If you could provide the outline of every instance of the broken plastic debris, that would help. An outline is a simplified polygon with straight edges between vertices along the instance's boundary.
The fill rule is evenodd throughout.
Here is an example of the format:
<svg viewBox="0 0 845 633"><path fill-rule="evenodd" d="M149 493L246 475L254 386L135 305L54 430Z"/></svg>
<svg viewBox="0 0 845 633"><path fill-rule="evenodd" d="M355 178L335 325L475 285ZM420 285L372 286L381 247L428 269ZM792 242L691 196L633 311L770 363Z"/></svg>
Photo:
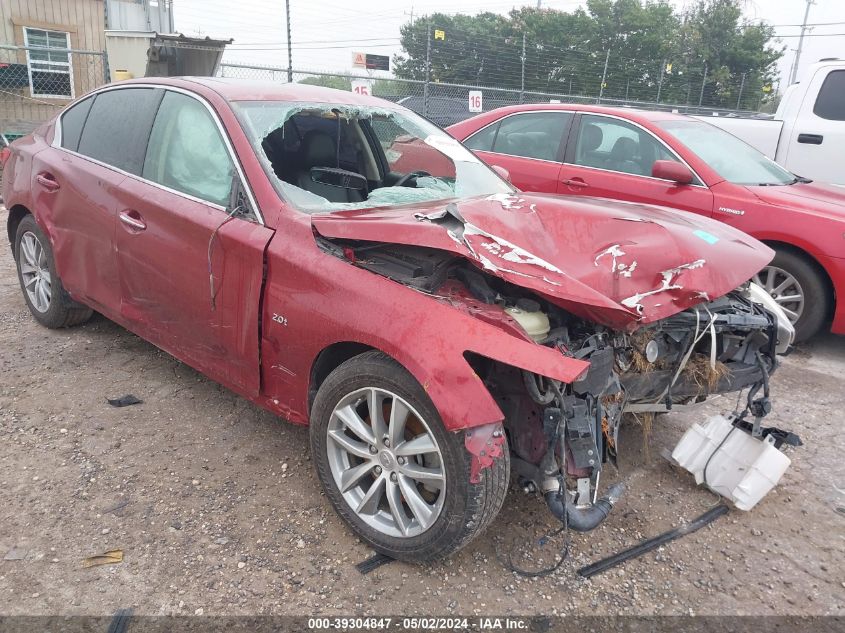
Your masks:
<svg viewBox="0 0 845 633"><path fill-rule="evenodd" d="M96 566L121 563L123 560L123 550L119 549L114 550L110 550L98 555L92 556L84 559L82 564L83 568L88 568Z"/></svg>
<svg viewBox="0 0 845 633"><path fill-rule="evenodd" d="M131 394L129 394L117 399L107 399L108 404L114 407L124 407L143 403L144 402Z"/></svg>
<svg viewBox="0 0 845 633"><path fill-rule="evenodd" d="M23 560L29 552L21 547L15 546L8 551L4 557L3 561L10 561Z"/></svg>

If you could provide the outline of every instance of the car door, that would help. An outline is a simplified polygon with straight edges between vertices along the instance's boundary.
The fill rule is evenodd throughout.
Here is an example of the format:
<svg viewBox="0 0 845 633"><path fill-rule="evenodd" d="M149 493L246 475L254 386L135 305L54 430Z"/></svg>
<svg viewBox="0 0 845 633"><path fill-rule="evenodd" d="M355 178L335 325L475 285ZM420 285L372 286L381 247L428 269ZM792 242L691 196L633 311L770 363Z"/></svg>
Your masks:
<svg viewBox="0 0 845 633"><path fill-rule="evenodd" d="M787 146L783 165L793 173L825 182L845 184L842 166L842 149L845 144L845 70L832 70L822 67L813 76L796 120L790 125L785 126L783 134L787 137L781 141Z"/></svg>
<svg viewBox="0 0 845 633"><path fill-rule="evenodd" d="M114 255L115 214L122 194L121 186L128 173L140 173L146 143L161 90L140 87L103 91L84 99L64 112L58 120L52 146L36 154L33 159L33 191L36 198L35 207L49 232L57 268L67 290L76 298L110 316L118 312L120 301L117 267ZM126 125L127 108L133 112L132 125Z"/></svg>
<svg viewBox="0 0 845 633"><path fill-rule="evenodd" d="M502 167L508 170L512 184L521 190L556 194L565 140L573 115L570 111L533 111L509 115L480 130L465 140L464 144L488 164Z"/></svg>
<svg viewBox="0 0 845 633"><path fill-rule="evenodd" d="M141 175L128 177L122 186L127 195L124 206L118 210L117 253L120 283L122 318L143 337L220 382L247 395L257 395L260 389L259 345L259 310L264 270L264 250L273 232L264 226L222 125L208 104L191 93L166 89L151 131Z"/></svg>
<svg viewBox="0 0 845 633"><path fill-rule="evenodd" d="M682 162L676 153L649 131L631 122L612 116L592 114L583 114L578 116L568 142L557 190L561 194L584 195L663 205L712 216L713 195L697 175L691 184L682 184L652 177L651 170L655 160L669 160Z"/></svg>

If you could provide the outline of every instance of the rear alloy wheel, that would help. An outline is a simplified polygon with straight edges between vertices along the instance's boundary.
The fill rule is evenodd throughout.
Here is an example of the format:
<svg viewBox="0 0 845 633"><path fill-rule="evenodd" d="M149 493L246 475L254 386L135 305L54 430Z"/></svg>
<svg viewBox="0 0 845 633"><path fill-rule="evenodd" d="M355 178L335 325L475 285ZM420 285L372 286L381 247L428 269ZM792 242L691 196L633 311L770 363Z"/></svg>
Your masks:
<svg viewBox="0 0 845 633"><path fill-rule="evenodd" d="M32 307L39 313L43 314L49 310L52 294L52 280L46 257L46 252L37 236L31 231L27 231L22 234L18 251L18 264L20 271L22 287Z"/></svg>
<svg viewBox="0 0 845 633"><path fill-rule="evenodd" d="M829 293L823 280L817 270L805 259L789 251L777 251L774 260L751 279L768 292L784 311L796 330L795 342L807 340L820 330L828 315L830 303Z"/></svg>
<svg viewBox="0 0 845 633"><path fill-rule="evenodd" d="M499 511L506 493L509 475L509 458L507 452L490 467L481 471L481 482L470 484L470 456L464 445L464 434L446 432L435 408L421 386L403 367L381 352L368 352L344 362L329 375L320 387L312 407L311 430L312 453L323 488L338 513L362 539L379 552L398 559L421 561L442 557L460 548L485 529Z"/></svg>
<svg viewBox="0 0 845 633"><path fill-rule="evenodd" d="M92 313L91 309L72 300L64 289L56 270L51 246L47 237L30 214L22 219L17 228L15 239L15 256L20 284L28 307L31 313L38 322L49 328L59 328L80 324L89 319Z"/></svg>

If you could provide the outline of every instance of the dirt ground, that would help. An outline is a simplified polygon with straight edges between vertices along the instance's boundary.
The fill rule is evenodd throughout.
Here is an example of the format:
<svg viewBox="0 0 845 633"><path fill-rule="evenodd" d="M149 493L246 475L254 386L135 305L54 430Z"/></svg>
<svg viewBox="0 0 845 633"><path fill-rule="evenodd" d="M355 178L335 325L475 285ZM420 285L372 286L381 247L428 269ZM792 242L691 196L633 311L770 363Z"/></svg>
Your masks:
<svg viewBox="0 0 845 633"><path fill-rule="evenodd" d="M344 527L323 497L308 454L307 429L288 424L255 407L101 316L74 330L50 331L37 325L26 311L5 239L0 249L0 614L108 614L132 606L137 614L522 614L845 614L845 470L843 466L842 413L845 408L845 337L827 336L789 356L771 382L775 408L768 423L800 433L805 445L789 453L794 462L777 489L748 514L734 509L710 527L588 581L575 575L579 567L700 515L716 498L659 456L662 449L671 448L691 422L733 406L734 399L714 400L693 412L673 413L656 421L646 462L639 427L626 428L618 476L608 467L605 480L626 479L629 491L600 529L572 536L572 557L551 577L527 580L506 569L495 554L528 543L535 550L528 565L551 560L562 542L559 536L542 548L537 538L556 527L541 501L512 486L503 511L487 532L452 558L423 567L394 562L364 577L353 567L372 553ZM124 551L121 563L84 569L83 558L115 549ZM145 403L120 409L107 406L106 399L132 393Z"/></svg>

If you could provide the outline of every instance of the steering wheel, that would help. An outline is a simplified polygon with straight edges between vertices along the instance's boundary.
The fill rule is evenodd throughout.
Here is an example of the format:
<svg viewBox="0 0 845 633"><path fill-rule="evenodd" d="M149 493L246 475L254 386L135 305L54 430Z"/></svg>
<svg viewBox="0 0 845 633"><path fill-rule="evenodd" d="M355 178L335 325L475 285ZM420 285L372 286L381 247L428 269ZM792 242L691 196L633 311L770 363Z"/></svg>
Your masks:
<svg viewBox="0 0 845 633"><path fill-rule="evenodd" d="M395 182L393 186L408 186L407 184L411 179L415 179L422 176L427 176L431 177L431 174L423 170L415 170L403 176Z"/></svg>

